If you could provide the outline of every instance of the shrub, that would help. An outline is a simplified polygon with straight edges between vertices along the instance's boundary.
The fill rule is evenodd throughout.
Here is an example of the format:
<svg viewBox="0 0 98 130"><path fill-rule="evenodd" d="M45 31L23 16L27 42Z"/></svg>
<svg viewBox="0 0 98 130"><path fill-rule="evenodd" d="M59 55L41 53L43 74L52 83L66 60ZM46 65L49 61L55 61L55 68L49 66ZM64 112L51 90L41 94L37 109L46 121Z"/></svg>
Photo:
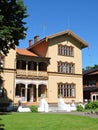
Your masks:
<svg viewBox="0 0 98 130"><path fill-rule="evenodd" d="M30 107L31 111L32 112L38 112L38 107L36 106L32 106Z"/></svg>
<svg viewBox="0 0 98 130"><path fill-rule="evenodd" d="M88 103L85 105L85 109L92 109L92 103L90 103L92 102Z"/></svg>
<svg viewBox="0 0 98 130"><path fill-rule="evenodd" d="M78 105L77 107L77 111L83 111L84 109L82 105Z"/></svg>
<svg viewBox="0 0 98 130"><path fill-rule="evenodd" d="M93 110L98 109L98 101L94 101L89 103L88 102L85 106L85 109L95 109Z"/></svg>

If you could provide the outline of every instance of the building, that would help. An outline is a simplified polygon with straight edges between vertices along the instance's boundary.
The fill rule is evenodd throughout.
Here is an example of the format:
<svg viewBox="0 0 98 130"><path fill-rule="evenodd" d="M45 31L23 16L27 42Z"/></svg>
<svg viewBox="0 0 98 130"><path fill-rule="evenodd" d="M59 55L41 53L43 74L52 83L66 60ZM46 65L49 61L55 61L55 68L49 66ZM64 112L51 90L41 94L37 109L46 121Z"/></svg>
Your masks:
<svg viewBox="0 0 98 130"><path fill-rule="evenodd" d="M7 57L4 57L4 72L2 73L3 77L3 82L2 86L3 93L0 99L2 101L10 100L14 103L18 103L19 100L23 103L27 104L31 104L38 103L40 98L42 94L44 94L48 103L57 103L58 101L59 96L62 96L65 102L68 103L73 101L73 99L76 103L80 101L81 101L82 103L83 99L82 68L82 49L88 46L88 44L71 31L70 30L66 30L66 31L51 35L39 40L39 37L37 36L34 37L34 42L33 44L31 39L29 42L29 47L25 49L17 48L15 49L17 50L10 50L10 52Z"/></svg>
<svg viewBox="0 0 98 130"><path fill-rule="evenodd" d="M84 100L87 99L85 100L91 101L98 100L98 68L94 68L96 69L87 70L83 72L83 94L84 96L83 95Z"/></svg>

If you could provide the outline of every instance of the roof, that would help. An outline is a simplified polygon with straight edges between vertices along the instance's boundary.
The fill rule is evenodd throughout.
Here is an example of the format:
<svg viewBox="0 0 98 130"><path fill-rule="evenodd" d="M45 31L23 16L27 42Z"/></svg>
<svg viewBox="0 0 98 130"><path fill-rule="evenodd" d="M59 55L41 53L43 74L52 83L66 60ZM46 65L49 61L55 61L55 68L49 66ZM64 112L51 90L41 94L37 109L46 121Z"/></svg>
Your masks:
<svg viewBox="0 0 98 130"><path fill-rule="evenodd" d="M91 91L89 92L94 91L98 91L98 87L94 86L95 87L87 87L83 88L83 91Z"/></svg>
<svg viewBox="0 0 98 130"><path fill-rule="evenodd" d="M94 68L92 69L83 71L83 75L91 75L98 74L98 68Z"/></svg>
<svg viewBox="0 0 98 130"><path fill-rule="evenodd" d="M81 47L83 48L88 47L88 43L83 40L75 34L70 30L68 30L54 34L51 35L44 38L40 40L35 44L34 44L27 49L29 49L43 42L43 41L47 41L46 42L51 39L64 35L67 35L73 38L79 42L80 44L81 42Z"/></svg>
<svg viewBox="0 0 98 130"><path fill-rule="evenodd" d="M19 55L32 56L39 56L35 54L36 53L31 52L26 49L17 48L16 51Z"/></svg>

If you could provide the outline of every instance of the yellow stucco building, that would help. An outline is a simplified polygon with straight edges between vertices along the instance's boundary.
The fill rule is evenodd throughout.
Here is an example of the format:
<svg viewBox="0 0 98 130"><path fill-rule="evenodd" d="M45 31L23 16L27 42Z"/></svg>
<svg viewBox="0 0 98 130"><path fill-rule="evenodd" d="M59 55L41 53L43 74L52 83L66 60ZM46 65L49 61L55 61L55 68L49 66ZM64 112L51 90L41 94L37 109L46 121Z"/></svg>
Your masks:
<svg viewBox="0 0 98 130"><path fill-rule="evenodd" d="M44 94L48 103L57 103L59 98L57 97L62 96L65 102L68 103L73 101L73 100L77 103L81 100L83 103L83 94L82 73L82 49L88 46L88 44L71 31L70 30L66 30L66 31L51 35L39 40L39 37L37 36L34 37L34 42L33 44L31 39L29 42L29 47L25 49L17 48L15 49L17 50L10 50L8 56L3 57L4 62L3 66L4 68L4 72L2 73L3 79L2 88L1 86L2 92L2 93L0 97L0 101L5 102L3 101L9 100L9 99L13 101L13 103L18 103L19 99L23 103L27 104L31 104L38 103L40 98L41 94Z"/></svg>

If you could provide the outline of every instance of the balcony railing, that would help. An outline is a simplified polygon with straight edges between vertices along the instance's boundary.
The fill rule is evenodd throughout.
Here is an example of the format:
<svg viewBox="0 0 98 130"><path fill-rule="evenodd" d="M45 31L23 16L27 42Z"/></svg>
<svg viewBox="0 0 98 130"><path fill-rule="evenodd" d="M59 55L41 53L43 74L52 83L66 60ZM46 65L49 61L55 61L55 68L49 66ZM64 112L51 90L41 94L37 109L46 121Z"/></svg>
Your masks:
<svg viewBox="0 0 98 130"><path fill-rule="evenodd" d="M37 71L29 70L25 70L17 69L16 73L17 71L16 76L19 77L24 77L33 78L38 77L36 78L40 77L44 77L43 78L47 77L48 79L48 76L47 71Z"/></svg>

